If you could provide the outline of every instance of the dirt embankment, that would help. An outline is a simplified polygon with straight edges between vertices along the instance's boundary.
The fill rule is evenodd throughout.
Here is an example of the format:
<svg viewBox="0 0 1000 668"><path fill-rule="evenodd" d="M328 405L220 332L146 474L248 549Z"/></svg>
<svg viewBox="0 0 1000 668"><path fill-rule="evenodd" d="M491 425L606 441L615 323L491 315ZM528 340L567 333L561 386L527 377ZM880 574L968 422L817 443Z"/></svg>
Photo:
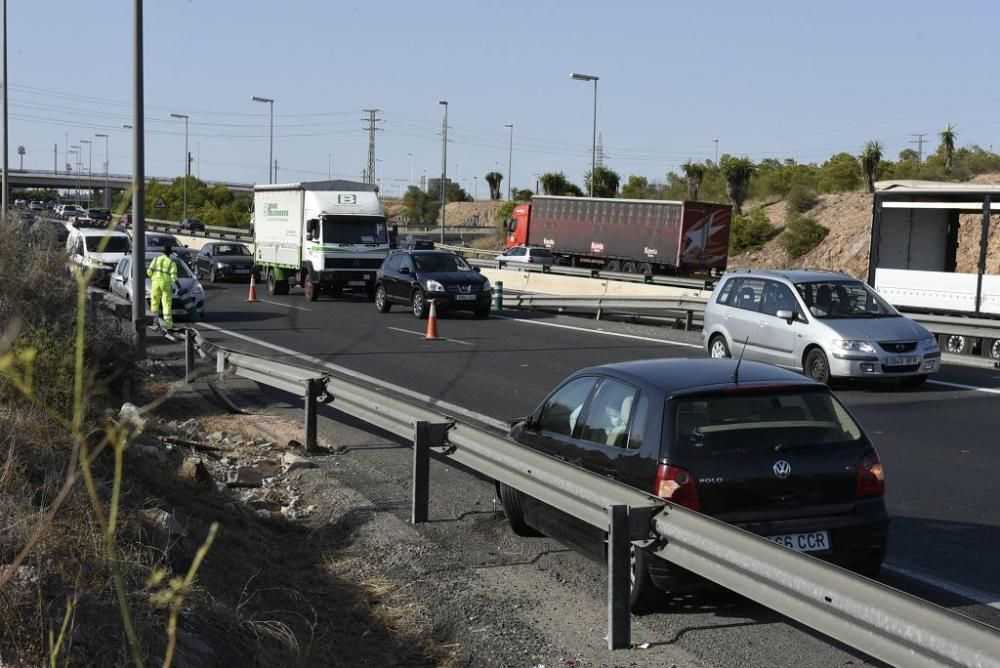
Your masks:
<svg viewBox="0 0 1000 668"><path fill-rule="evenodd" d="M446 221L449 226L457 225L476 227L485 227L493 225L495 212L505 203L501 201L491 201L462 202L451 202L446 205ZM387 217L391 218L403 214L404 208L402 200L394 199L385 199L383 202Z"/></svg>
<svg viewBox="0 0 1000 668"><path fill-rule="evenodd" d="M804 214L830 230L828 236L814 250L795 260L790 259L781 246L781 239L787 220L785 201L763 206L765 211L778 232L762 249L730 257L729 268L773 268L805 267L841 271L860 278L867 277L872 209L872 194L853 192L820 195L817 204ZM978 261L981 230L981 215L967 214L960 217L959 243L957 262L959 272L975 272ZM1000 216L992 216L987 260L987 273L1000 273ZM1000 174L978 176L973 182L980 184L1000 184Z"/></svg>

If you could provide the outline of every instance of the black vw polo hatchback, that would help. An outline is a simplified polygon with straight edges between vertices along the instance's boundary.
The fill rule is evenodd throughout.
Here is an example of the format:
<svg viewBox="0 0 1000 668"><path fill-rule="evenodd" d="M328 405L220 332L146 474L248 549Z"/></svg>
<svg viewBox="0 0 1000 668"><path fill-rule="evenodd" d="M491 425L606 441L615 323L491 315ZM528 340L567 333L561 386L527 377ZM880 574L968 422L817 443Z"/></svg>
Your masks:
<svg viewBox="0 0 1000 668"><path fill-rule="evenodd" d="M580 370L564 381L529 415L513 424L509 436L533 449L748 530L783 545L874 578L884 558L888 534L888 517L883 496L885 485L881 461L868 437L827 386L775 366L745 361L727 359L653 359L605 365ZM513 531L522 535L545 533L603 559L606 534L503 484L498 491ZM689 572L637 548L633 562L632 607L637 613L656 606L664 591L679 592L706 584Z"/></svg>
<svg viewBox="0 0 1000 668"><path fill-rule="evenodd" d="M435 250L403 250L390 253L377 273L375 289L375 304L378 312L387 313L393 304L408 305L416 318L427 318L430 300L434 300L438 309L451 309L472 310L477 318L488 318L491 306L492 288L488 279L479 273L479 268L470 266L462 257L449 251Z"/></svg>

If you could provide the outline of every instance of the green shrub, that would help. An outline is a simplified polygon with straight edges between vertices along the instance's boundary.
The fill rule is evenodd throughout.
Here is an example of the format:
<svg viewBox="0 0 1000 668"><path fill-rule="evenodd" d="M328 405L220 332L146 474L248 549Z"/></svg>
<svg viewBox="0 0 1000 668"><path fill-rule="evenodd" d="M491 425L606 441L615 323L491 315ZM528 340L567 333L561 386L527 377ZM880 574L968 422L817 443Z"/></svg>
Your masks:
<svg viewBox="0 0 1000 668"><path fill-rule="evenodd" d="M780 243L790 258L796 259L806 254L815 248L825 239L829 232L828 228L824 227L811 218L803 216L794 216L787 225L784 233L780 239Z"/></svg>
<svg viewBox="0 0 1000 668"><path fill-rule="evenodd" d="M770 224L767 214L760 207L752 211L747 215L733 214L730 232L730 255L737 255L749 251L760 249L767 241L773 237L776 231L774 226Z"/></svg>
<svg viewBox="0 0 1000 668"><path fill-rule="evenodd" d="M788 211L792 214L798 214L807 212L817 204L818 199L814 192L803 187L795 186L787 194L786 200Z"/></svg>

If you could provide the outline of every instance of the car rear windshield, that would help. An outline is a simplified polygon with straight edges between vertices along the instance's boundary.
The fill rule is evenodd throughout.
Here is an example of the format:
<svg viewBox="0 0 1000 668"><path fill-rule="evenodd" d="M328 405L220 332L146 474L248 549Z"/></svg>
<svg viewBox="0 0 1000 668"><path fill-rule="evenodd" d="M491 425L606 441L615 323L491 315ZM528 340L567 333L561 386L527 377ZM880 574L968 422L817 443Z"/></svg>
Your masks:
<svg viewBox="0 0 1000 668"><path fill-rule="evenodd" d="M126 253L131 252L131 244L129 238L122 236L111 236L107 237L93 236L88 236L86 239L86 244L89 251L95 252L118 253ZM105 244L101 245L106 240Z"/></svg>
<svg viewBox="0 0 1000 668"><path fill-rule="evenodd" d="M863 437L861 429L831 393L825 391L757 392L732 393L675 400L672 455L700 457L771 451L801 450L857 441Z"/></svg>
<svg viewBox="0 0 1000 668"><path fill-rule="evenodd" d="M459 256L448 253L437 253L433 254L418 254L414 255L414 260L418 271L430 273L441 273L471 271L472 269L464 259Z"/></svg>

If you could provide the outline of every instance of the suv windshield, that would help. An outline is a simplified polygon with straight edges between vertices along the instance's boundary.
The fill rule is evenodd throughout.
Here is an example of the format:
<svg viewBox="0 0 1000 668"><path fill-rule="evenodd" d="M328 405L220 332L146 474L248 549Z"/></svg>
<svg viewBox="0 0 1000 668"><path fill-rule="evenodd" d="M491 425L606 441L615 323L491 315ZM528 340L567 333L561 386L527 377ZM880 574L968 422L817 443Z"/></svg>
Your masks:
<svg viewBox="0 0 1000 668"><path fill-rule="evenodd" d="M836 280L795 283L795 285L812 315L820 319L835 318L874 318L899 316L898 312L865 284L859 281Z"/></svg>
<svg viewBox="0 0 1000 668"><path fill-rule="evenodd" d="M709 457L721 455L814 448L857 441L862 437L861 429L837 400L827 391L795 392L777 392L732 394L684 399L676 402L674 426L676 455L691 457Z"/></svg>
<svg viewBox="0 0 1000 668"><path fill-rule="evenodd" d="M442 273L472 271L472 269L464 259L459 256L448 253L436 253L432 254L417 254L413 256L417 270L421 272L434 273Z"/></svg>
<svg viewBox="0 0 1000 668"><path fill-rule="evenodd" d="M348 216L325 216L322 221L322 243L341 244L384 244L388 243L385 219L374 217Z"/></svg>
<svg viewBox="0 0 1000 668"><path fill-rule="evenodd" d="M111 236L107 237L93 236L87 236L86 241L87 249L92 252L119 253L126 253L131 252L131 244L129 238L122 236ZM102 246L102 242L106 240L106 242Z"/></svg>

